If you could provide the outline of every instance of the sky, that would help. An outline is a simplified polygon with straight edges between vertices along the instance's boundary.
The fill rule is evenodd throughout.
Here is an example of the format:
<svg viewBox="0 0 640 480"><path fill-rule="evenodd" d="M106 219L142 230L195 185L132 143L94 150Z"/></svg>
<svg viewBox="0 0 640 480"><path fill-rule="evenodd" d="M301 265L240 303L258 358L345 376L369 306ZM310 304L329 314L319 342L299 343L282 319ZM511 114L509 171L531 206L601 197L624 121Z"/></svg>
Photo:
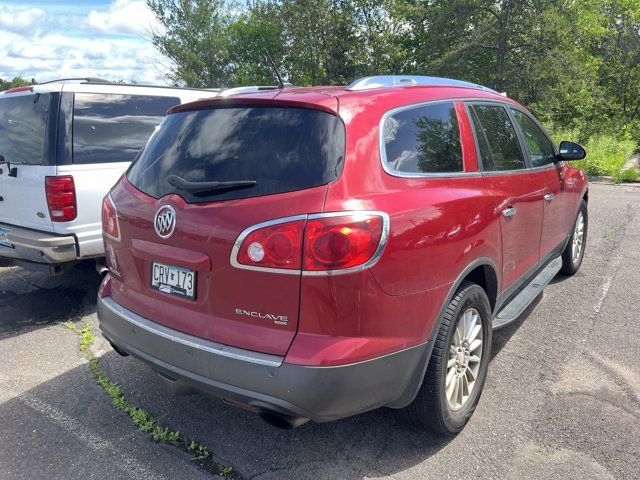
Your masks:
<svg viewBox="0 0 640 480"><path fill-rule="evenodd" d="M35 78L38 82L67 77L97 77L115 81L120 80L151 84L167 84L164 72L168 63L154 48L149 37L149 32L160 28L144 0L50 0L46 1L24 0L10 2L0 1L0 78L7 80L20 76L28 80Z"/></svg>

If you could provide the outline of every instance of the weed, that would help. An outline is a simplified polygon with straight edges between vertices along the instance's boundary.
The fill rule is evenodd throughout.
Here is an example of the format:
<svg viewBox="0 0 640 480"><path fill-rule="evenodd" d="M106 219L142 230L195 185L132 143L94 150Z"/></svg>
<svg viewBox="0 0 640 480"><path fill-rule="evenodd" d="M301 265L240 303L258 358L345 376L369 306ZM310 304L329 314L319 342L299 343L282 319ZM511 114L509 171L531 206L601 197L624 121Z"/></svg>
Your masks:
<svg viewBox="0 0 640 480"><path fill-rule="evenodd" d="M98 359L91 350L94 339L91 327L87 322L83 322L81 329L75 322L64 322L65 326L81 337L80 349L84 354L89 363L89 369L98 385L100 385L110 399L115 408L127 414L138 428L149 435L154 442L173 445L192 455L192 460L205 469L226 479L241 478L238 474L233 474L231 467L223 466L212 460L209 450L203 445L177 431L173 431L168 427L160 425L147 411L134 405L126 398L119 385L107 377L101 370Z"/></svg>

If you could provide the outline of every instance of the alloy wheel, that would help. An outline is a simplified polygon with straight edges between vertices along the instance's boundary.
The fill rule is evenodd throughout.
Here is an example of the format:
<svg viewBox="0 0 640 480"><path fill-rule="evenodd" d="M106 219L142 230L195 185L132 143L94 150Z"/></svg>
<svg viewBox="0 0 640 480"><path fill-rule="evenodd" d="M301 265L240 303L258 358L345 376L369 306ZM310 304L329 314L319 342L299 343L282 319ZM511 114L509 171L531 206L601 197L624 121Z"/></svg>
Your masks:
<svg viewBox="0 0 640 480"><path fill-rule="evenodd" d="M572 252L572 260L575 265L578 261L581 254L584 238L584 216L582 210L578 215L575 226L573 235Z"/></svg>
<svg viewBox="0 0 640 480"><path fill-rule="evenodd" d="M472 394L480 368L483 348L483 333L481 316L476 308L470 308L462 312L452 338L447 366L446 385L445 392L449 408L453 411L460 410L466 403Z"/></svg>

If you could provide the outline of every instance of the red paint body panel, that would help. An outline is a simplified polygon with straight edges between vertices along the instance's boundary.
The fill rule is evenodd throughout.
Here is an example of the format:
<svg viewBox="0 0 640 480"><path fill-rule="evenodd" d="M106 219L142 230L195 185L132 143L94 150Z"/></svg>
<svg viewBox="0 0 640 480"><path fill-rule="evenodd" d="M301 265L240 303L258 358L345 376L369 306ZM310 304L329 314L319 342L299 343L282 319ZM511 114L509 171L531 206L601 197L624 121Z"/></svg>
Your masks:
<svg viewBox="0 0 640 480"><path fill-rule="evenodd" d="M485 187L491 191L495 201L495 206L492 216L493 221L500 224L502 245L502 288L506 289L530 269L536 265L540 258L540 242L543 214L543 186L537 177L526 171L505 175L488 175L484 177ZM516 208L517 213L512 217L508 218L504 217L502 212L509 208Z"/></svg>
<svg viewBox="0 0 640 480"><path fill-rule="evenodd" d="M296 332L299 303L300 275L273 274L236 269L230 265L231 250L238 235L247 227L270 219L321 210L325 195L326 186L302 191L270 196L194 205L187 205L181 197L173 195L157 200L138 191L124 177L111 193L117 208L122 238L121 242L106 240L115 250L122 279L113 278L112 295L116 301L132 311L166 326L200 337L246 349L281 355L285 354ZM150 288L151 261L197 270L196 300L192 301L168 295ZM156 234L152 223L156 211L164 204L175 207L178 219L176 230L171 238L162 241ZM236 308L288 317L288 325L275 325L267 320L236 314Z"/></svg>
<svg viewBox="0 0 640 480"><path fill-rule="evenodd" d="M565 235L572 227L575 212L577 207L576 200L581 193L579 189L575 189L574 177L580 170L568 166L563 162L555 168L541 170L537 175L544 186L544 194L550 193L554 196L553 200L544 202L544 216L540 247L541 257L547 254L563 240Z"/></svg>
<svg viewBox="0 0 640 480"><path fill-rule="evenodd" d="M568 235L579 200L587 186L583 172L563 164L551 169L488 176L479 172L475 141L463 99L485 99L516 104L512 100L483 90L455 87L397 87L363 91L348 91L343 88L323 87L275 91L204 100L174 108L172 112L232 105L282 105L319 109L339 115L346 125L346 146L343 175L333 183L312 189L262 197L189 205L176 195L157 200L138 191L123 177L112 192L122 232L122 241L104 240L114 247L122 279L109 274L99 294L113 297L116 302L155 322L203 338L246 349L285 356L286 363L323 366L341 365L373 358L425 342L435 334L434 325L455 281L470 264L479 259L496 267L499 294L515 282ZM295 215L348 210L374 210L388 213L390 220L389 236L382 256L371 268L336 276L294 275L234 268L229 261L233 244L244 229L261 222ZM380 122L386 112L401 106L440 100L456 101L465 174L447 177L403 178L384 172L380 154ZM170 297L148 287L152 260L198 271L196 301ZM158 207L167 204L176 208L178 219L176 231L170 239L162 240L155 234L152 222ZM236 315L236 308L288 317L287 325L277 325L264 319ZM518 214L508 220L501 213L510 206L516 207ZM546 206L542 195L552 191L558 201Z"/></svg>

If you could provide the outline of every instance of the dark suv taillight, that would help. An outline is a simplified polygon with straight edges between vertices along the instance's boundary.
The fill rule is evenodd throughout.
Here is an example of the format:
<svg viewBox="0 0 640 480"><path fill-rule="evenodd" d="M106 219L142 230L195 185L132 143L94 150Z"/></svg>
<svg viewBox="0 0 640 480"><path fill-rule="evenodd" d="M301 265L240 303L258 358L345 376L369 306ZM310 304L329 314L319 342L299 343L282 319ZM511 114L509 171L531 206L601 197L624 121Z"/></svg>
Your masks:
<svg viewBox="0 0 640 480"><path fill-rule="evenodd" d="M76 194L73 176L68 175L66 176L47 176L45 179L45 186L47 202L51 219L53 222L66 222L74 220L77 216Z"/></svg>
<svg viewBox="0 0 640 480"><path fill-rule="evenodd" d="M389 228L389 218L384 212L339 212L324 214L305 215L276 220L256 225L244 231L239 237L234 246L231 261L235 267L281 273L302 273L306 275L315 275L345 273L358 269L372 266L382 253L388 236Z"/></svg>

